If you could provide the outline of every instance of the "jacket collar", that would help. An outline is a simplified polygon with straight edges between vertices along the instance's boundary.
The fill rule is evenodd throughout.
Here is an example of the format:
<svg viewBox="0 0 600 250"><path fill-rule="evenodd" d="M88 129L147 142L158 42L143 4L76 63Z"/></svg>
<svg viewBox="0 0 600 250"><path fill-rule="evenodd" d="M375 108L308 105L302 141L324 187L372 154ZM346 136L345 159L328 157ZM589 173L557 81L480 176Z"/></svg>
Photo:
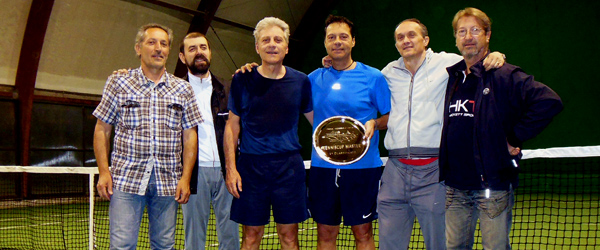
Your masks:
<svg viewBox="0 0 600 250"><path fill-rule="evenodd" d="M471 67L470 69L471 73L478 77L482 77L485 71L485 67L483 65L483 60L489 55L489 51L484 58L472 66Z"/></svg>
<svg viewBox="0 0 600 250"><path fill-rule="evenodd" d="M419 67L419 68L423 66L423 64L424 64L431 60L432 57L434 53L431 48L428 48L426 51L426 57L422 63ZM401 57L395 62L397 63L393 66L396 68L402 69L404 70L408 70L402 57Z"/></svg>
<svg viewBox="0 0 600 250"><path fill-rule="evenodd" d="M478 77L482 77L485 71L485 67L483 65L483 60L489 55L489 51L484 58L472 66L471 66L470 70L474 75ZM464 59L454 65L447 68L447 70L450 75L455 75L456 77L456 73L463 71L466 71L466 63Z"/></svg>
<svg viewBox="0 0 600 250"><path fill-rule="evenodd" d="M449 67L447 67L447 70L450 76L458 76L457 74L466 70L466 63L464 59Z"/></svg>
<svg viewBox="0 0 600 250"><path fill-rule="evenodd" d="M224 88L224 86L221 80L212 73L213 72L209 70L209 73L211 78L211 82L213 87L213 91L222 91ZM182 79L183 79L189 82L189 70Z"/></svg>
<svg viewBox="0 0 600 250"><path fill-rule="evenodd" d="M215 91L219 91L219 92L223 91L224 87L224 86L220 79L217 77L211 72L210 73L212 81L213 89Z"/></svg>

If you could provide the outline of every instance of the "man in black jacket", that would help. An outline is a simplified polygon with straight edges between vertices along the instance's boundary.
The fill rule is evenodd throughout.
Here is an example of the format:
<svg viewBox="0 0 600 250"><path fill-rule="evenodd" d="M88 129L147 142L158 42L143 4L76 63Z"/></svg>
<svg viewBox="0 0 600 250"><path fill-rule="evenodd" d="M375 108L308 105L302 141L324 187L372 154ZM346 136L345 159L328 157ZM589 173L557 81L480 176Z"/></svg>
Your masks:
<svg viewBox="0 0 600 250"><path fill-rule="evenodd" d="M184 218L185 244L185 249L205 249L207 225L209 219L211 202L215 212L219 249L239 249L239 229L238 224L228 218L233 197L227 190L222 169L225 167L223 145L224 128L229 114L227 109L230 81L226 81L213 75L209 70L211 58L211 51L209 42L203 34L196 32L186 35L181 44L179 58L188 67L188 74L183 78L189 81L193 88L198 106L205 121L198 126L198 157L192 175L190 186L192 194L188 203L182 206Z"/></svg>
<svg viewBox="0 0 600 250"><path fill-rule="evenodd" d="M541 132L562 109L562 104L558 95L544 84L534 81L533 76L527 75L517 66L506 64L499 68L485 71L481 61L489 52L489 43L491 35L491 21L485 13L475 8L467 8L456 13L452 24L457 46L463 56L464 60L448 68L449 77L445 103L444 120L440 150L440 180L446 183L446 225L447 249L472 249L477 220L479 218L483 249L510 249L509 235L512 221L512 208L514 204L514 189L517 185L518 177L518 162L521 156L520 149L524 141L531 139Z"/></svg>

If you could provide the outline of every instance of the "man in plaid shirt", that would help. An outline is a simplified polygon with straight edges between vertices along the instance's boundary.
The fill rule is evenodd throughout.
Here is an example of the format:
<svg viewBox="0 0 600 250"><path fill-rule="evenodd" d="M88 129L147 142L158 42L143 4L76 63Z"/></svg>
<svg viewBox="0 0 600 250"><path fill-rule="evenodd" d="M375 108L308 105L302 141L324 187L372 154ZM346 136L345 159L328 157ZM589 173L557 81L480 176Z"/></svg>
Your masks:
<svg viewBox="0 0 600 250"><path fill-rule="evenodd" d="M94 150L100 174L97 187L100 196L110 200L109 212L111 249L135 249L144 208L147 208L149 220L149 233L151 249L173 249L178 204L186 204L190 194L190 179L193 166L197 153L197 126L202 120L193 91L189 83L166 72L165 67L172 41L172 32L169 28L156 24L147 24L140 28L136 37L135 51L141 62L141 68L129 70L128 74L113 74L108 78L101 101L93 114L98 118L94 134ZM111 131L115 125L114 147L111 156L112 164L109 169L109 158Z"/></svg>

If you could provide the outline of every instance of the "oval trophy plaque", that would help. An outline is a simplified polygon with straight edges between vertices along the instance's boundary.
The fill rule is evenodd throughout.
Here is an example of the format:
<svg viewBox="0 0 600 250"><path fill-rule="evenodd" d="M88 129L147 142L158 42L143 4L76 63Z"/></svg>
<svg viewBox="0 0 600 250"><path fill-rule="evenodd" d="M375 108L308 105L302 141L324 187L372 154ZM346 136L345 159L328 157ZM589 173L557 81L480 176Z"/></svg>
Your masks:
<svg viewBox="0 0 600 250"><path fill-rule="evenodd" d="M318 155L327 162L337 165L346 165L351 164L361 159L366 153L370 144L370 140L364 139L366 130L363 124L359 121L353 118L346 116L335 116L326 119L318 125L313 134L313 145Z"/></svg>

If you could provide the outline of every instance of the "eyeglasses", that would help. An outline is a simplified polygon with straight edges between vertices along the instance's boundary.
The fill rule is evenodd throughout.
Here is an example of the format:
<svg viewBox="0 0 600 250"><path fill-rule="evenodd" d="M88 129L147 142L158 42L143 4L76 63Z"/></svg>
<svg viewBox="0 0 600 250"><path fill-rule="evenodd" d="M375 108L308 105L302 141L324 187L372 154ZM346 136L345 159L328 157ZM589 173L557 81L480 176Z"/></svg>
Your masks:
<svg viewBox="0 0 600 250"><path fill-rule="evenodd" d="M473 27L469 29L461 29L456 32L457 36L460 37L464 37L467 35L467 31L470 31L471 35L474 36L478 36L484 30L478 27Z"/></svg>

